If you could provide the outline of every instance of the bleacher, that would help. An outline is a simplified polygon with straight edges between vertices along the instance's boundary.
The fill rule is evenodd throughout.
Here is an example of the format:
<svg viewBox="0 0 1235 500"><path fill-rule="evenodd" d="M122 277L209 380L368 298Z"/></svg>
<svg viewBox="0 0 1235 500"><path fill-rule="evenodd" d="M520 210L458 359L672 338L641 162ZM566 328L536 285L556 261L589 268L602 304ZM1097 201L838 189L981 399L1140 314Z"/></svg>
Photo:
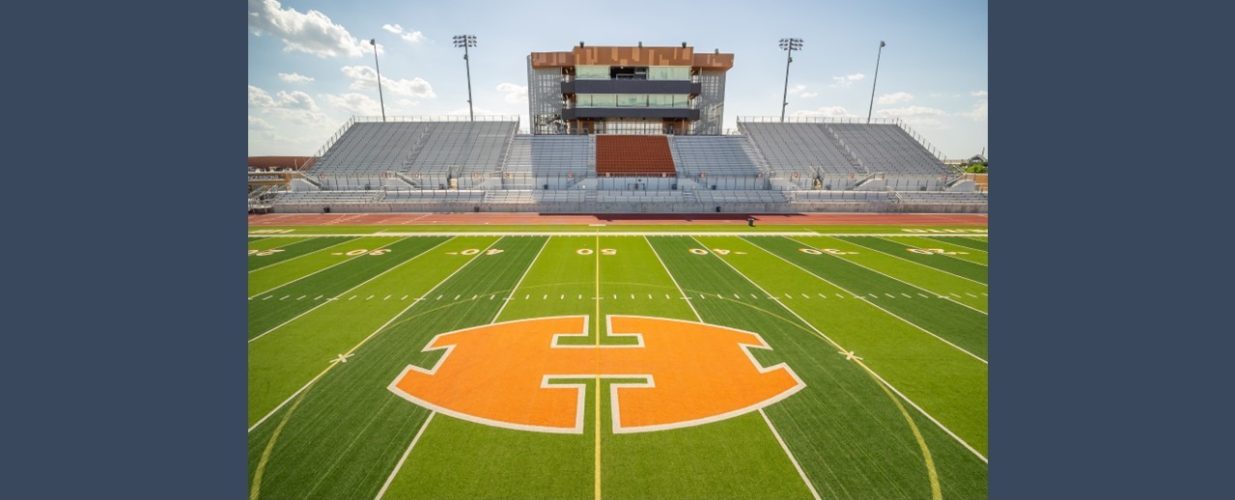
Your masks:
<svg viewBox="0 0 1235 500"><path fill-rule="evenodd" d="M881 172L890 176L898 175L919 176L945 176L950 173L947 167L900 127L892 124L821 124L834 131L867 169L872 172Z"/></svg>
<svg viewBox="0 0 1235 500"><path fill-rule="evenodd" d="M426 174L451 174L458 176L474 173L497 173L501 168L503 158L517 128L517 122L446 122L432 124L419 140L419 145L401 170Z"/></svg>
<svg viewBox="0 0 1235 500"><path fill-rule="evenodd" d="M275 212L447 211L634 212L727 212L864 211L985 212L987 195L975 192L973 182L954 182L960 176L950 171L925 144L898 124L833 123L824 120L808 123L738 120L740 135L689 136L633 135L516 135L517 121L422 121L353 119L331 138L310 170L292 181L291 190L270 196L268 207Z"/></svg>
<svg viewBox="0 0 1235 500"><path fill-rule="evenodd" d="M649 175L671 176L675 174L674 160L666 136L652 135L596 135L595 139L596 161L596 173L602 176Z"/></svg>
<svg viewBox="0 0 1235 500"><path fill-rule="evenodd" d="M402 122L380 123L360 122L352 125L326 152L310 169L310 173L333 175L377 174L389 171L403 171L405 163L415 146L417 140L426 130L435 124L428 122Z"/></svg>
<svg viewBox="0 0 1235 500"><path fill-rule="evenodd" d="M679 172L690 177L698 174L752 176L759 175L763 171L757 163L757 155L746 138L738 136L671 136L669 141L674 160Z"/></svg>
<svg viewBox="0 0 1235 500"><path fill-rule="evenodd" d="M595 149L592 136L515 135L507 159L502 168L503 173L537 175L585 175L595 170Z"/></svg>
<svg viewBox="0 0 1235 500"><path fill-rule="evenodd" d="M907 191L905 192L892 192L903 204L980 204L985 205L988 201L986 193L972 192L942 192L920 191Z"/></svg>
<svg viewBox="0 0 1235 500"><path fill-rule="evenodd" d="M840 144L820 124L808 123L763 123L738 121L739 128L752 142L765 159L771 169L778 172L812 178L818 175L864 175L869 173L855 162L842 148Z"/></svg>

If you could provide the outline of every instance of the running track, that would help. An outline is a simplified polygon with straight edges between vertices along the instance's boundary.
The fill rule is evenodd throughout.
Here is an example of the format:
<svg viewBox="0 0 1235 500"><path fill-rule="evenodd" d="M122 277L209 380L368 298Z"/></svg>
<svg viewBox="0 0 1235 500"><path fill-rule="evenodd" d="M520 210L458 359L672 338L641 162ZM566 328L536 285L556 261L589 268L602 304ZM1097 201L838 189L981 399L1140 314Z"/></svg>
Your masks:
<svg viewBox="0 0 1235 500"><path fill-rule="evenodd" d="M405 213L269 214L248 216L248 225L253 226L339 225L583 225L591 224L624 225L670 225L715 224L746 225L746 215L732 214L641 214L543 215L532 213L509 213L487 212L483 213ZM821 213L811 214L779 214L754 216L760 223L774 225L962 225L986 226L988 222L987 214Z"/></svg>

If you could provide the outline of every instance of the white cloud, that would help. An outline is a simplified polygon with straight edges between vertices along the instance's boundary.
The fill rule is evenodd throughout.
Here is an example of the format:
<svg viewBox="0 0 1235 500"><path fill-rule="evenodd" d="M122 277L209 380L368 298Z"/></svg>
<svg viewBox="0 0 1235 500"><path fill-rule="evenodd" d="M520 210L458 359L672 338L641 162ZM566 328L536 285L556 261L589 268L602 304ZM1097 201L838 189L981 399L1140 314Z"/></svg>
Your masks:
<svg viewBox="0 0 1235 500"><path fill-rule="evenodd" d="M833 76L832 78L833 82L830 87L850 87L857 82L864 79L865 75L861 73L856 73L840 76Z"/></svg>
<svg viewBox="0 0 1235 500"><path fill-rule="evenodd" d="M897 93L886 94L878 97L877 102L882 105L889 105L903 102L907 102L915 98L914 96L906 92L895 92Z"/></svg>
<svg viewBox="0 0 1235 500"><path fill-rule="evenodd" d="M886 108L875 111L875 115L884 118L899 118L913 125L929 128L944 128L944 124L942 118L949 114L941 109L916 105L898 108Z"/></svg>
<svg viewBox="0 0 1235 500"><path fill-rule="evenodd" d="M279 79L286 83L297 84L306 84L315 81L314 78L296 73L278 73Z"/></svg>
<svg viewBox="0 0 1235 500"><path fill-rule="evenodd" d="M974 106L973 110L964 114L975 121L986 121L988 117L988 101L984 99Z"/></svg>
<svg viewBox="0 0 1235 500"><path fill-rule="evenodd" d="M261 118L250 115L248 117L248 130L258 130L263 131L272 130L273 128L269 123Z"/></svg>
<svg viewBox="0 0 1235 500"><path fill-rule="evenodd" d="M430 84L419 76L412 79L394 79L382 76L382 91L387 92L391 95L415 98L435 98L436 96ZM354 91L373 90L377 89L377 73L373 68L365 66L345 66L340 69L345 76L352 80L349 89Z"/></svg>
<svg viewBox="0 0 1235 500"><path fill-rule="evenodd" d="M405 31L401 25L397 24L386 24L381 27L386 31L397 35L406 42L413 44L418 44L425 41L426 39L422 32L413 30L411 31Z"/></svg>
<svg viewBox="0 0 1235 500"><path fill-rule="evenodd" d="M988 92L985 90L981 90L977 91L973 91L969 94L974 97L981 97L983 98L988 97Z"/></svg>
<svg viewBox="0 0 1235 500"><path fill-rule="evenodd" d="M362 115L371 116L381 114L381 107L379 102L375 99L363 94L353 93L347 93L340 95L332 95L328 94L323 96L331 106L344 110L353 115Z"/></svg>
<svg viewBox="0 0 1235 500"><path fill-rule="evenodd" d="M326 117L320 110L313 98L304 92L298 91L289 92L279 91L273 96L259 87L248 85L248 104L251 110L254 110L261 114L281 120L288 120L305 124L313 124L323 121Z"/></svg>
<svg viewBox="0 0 1235 500"><path fill-rule="evenodd" d="M285 52L302 52L322 58L331 58L340 56L361 57L368 48L368 41L359 39L320 11L312 10L301 12L291 8L283 8L279 0L248 0L248 25L254 34L275 36L282 40Z"/></svg>
<svg viewBox="0 0 1235 500"><path fill-rule="evenodd" d="M813 92L807 91L808 86L801 84L796 84L788 88L788 94L795 97L802 98L811 98L819 96L817 92Z"/></svg>
<svg viewBox="0 0 1235 500"><path fill-rule="evenodd" d="M857 117L842 106L826 106L810 110L800 110L792 113L793 116L802 117L816 117L843 118Z"/></svg>
<svg viewBox="0 0 1235 500"><path fill-rule="evenodd" d="M504 94L504 98L505 102L515 104L527 104L528 89L526 85L519 85L507 82L503 82L496 87L496 90Z"/></svg>

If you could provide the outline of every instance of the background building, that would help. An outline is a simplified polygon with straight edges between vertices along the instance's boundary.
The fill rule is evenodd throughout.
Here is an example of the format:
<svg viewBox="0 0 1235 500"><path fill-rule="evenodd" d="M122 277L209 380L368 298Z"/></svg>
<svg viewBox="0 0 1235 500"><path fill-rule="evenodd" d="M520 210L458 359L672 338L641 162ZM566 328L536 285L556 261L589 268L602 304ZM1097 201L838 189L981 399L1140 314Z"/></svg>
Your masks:
<svg viewBox="0 0 1235 500"><path fill-rule="evenodd" d="M533 134L575 134L598 133L713 135L722 133L725 75L733 65L733 54L718 52L697 54L685 43L678 47L610 46L589 47L582 43L568 52L533 52L528 57L528 75L530 128Z"/></svg>

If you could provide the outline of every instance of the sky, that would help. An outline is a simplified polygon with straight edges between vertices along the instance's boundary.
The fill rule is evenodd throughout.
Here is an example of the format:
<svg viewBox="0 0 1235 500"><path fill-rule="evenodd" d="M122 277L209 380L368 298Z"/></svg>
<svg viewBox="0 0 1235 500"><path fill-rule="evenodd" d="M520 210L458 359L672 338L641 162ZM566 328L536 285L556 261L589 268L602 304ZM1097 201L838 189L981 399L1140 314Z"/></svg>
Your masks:
<svg viewBox="0 0 1235 500"><path fill-rule="evenodd" d="M873 116L902 119L949 158L969 157L987 147L987 0L913 1L909 0L648 2L606 1L543 2L539 1L247 0L249 155L312 155L353 115L380 115L371 38L376 39L387 116L467 115L467 81L461 49L453 47L451 36L472 33L479 40L470 53L475 114L519 116L522 130L527 130L527 54L534 51L567 51L582 41L589 45L674 46L686 42L700 52L720 51L735 54L734 66L726 76L724 128L735 129L737 116L779 116L785 75L785 52L778 48L779 38L803 38L804 50L794 53L789 78L788 116L866 117L870 100L880 39L888 43L881 55Z"/></svg>

